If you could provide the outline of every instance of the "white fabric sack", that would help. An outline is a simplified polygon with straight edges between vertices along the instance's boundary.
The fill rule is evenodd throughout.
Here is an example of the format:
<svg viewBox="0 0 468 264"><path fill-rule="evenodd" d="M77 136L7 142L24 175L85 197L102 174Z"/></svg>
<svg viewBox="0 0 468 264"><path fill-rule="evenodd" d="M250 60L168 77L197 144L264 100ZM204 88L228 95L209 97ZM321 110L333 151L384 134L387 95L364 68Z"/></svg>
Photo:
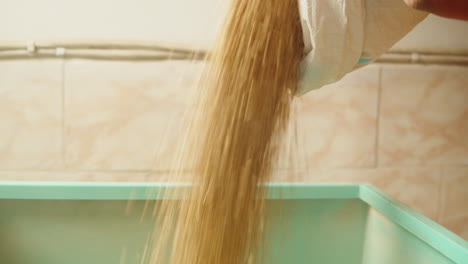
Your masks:
<svg viewBox="0 0 468 264"><path fill-rule="evenodd" d="M304 41L304 51L306 55L299 67L299 79L296 95L300 96L311 90L316 89L339 80L348 73L376 59L393 46L396 42L402 38L427 16L427 13L411 9L401 0L298 0Z"/></svg>

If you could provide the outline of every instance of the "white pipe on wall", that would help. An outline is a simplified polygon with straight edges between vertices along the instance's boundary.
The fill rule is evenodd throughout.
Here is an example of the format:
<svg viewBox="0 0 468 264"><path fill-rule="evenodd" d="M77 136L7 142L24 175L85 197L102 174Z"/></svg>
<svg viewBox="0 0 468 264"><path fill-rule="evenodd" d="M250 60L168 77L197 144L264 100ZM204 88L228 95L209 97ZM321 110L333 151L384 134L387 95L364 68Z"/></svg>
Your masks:
<svg viewBox="0 0 468 264"><path fill-rule="evenodd" d="M28 40L26 41L0 41L0 51L23 49L31 45L31 44L40 49L49 49L58 47L62 47L68 49L108 49L141 50L165 51L185 53L202 52L202 48L196 46L192 46L176 43L149 41L142 41L114 40L110 41L94 40Z"/></svg>
<svg viewBox="0 0 468 264"><path fill-rule="evenodd" d="M200 48L174 43L166 43L151 41L141 41L115 40L111 41L91 40L45 40L41 41L0 41L0 59L50 58L78 58L102 60L151 60L155 61L162 60L201 60L205 59L208 52ZM396 48L391 50L378 59L377 62L386 63L434 64L457 65L468 66L468 49L424 49L418 48L408 49Z"/></svg>

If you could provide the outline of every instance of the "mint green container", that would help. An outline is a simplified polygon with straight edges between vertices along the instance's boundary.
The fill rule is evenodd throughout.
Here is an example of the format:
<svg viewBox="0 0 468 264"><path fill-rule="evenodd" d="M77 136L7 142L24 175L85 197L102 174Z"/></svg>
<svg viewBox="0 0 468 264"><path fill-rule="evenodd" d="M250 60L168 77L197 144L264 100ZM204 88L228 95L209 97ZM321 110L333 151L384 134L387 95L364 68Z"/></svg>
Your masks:
<svg viewBox="0 0 468 264"><path fill-rule="evenodd" d="M297 264L301 263L334 264L432 264L453 263L468 264L468 243L447 230L373 187L365 184L269 184L267 210L268 217L266 257L265 264ZM142 258L146 242L152 229L158 227L152 215L153 207L162 191L178 185L143 183L72 183L4 182L0 185L0 264L142 264L148 262Z"/></svg>

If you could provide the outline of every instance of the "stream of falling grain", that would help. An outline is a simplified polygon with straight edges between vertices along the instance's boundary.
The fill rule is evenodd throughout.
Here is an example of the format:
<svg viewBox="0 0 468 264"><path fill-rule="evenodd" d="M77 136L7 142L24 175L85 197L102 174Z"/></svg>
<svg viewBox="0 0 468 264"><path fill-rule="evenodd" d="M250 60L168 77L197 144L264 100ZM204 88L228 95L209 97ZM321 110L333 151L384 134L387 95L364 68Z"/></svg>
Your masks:
<svg viewBox="0 0 468 264"><path fill-rule="evenodd" d="M193 186L188 192L176 189L164 196L165 201L158 204L158 229L154 232L152 250L148 250L148 264L236 264L261 262L264 200L265 190L258 185L271 179L273 164L278 161L278 151L288 124L291 101L295 90L298 65L301 59L303 47L297 0L233 0L224 27L207 61L207 65L198 88L193 115L190 120L187 137L181 143L182 152L174 169L173 181L186 177L186 173L177 173L189 169ZM187 199L180 201L171 199L170 195L185 195Z"/></svg>

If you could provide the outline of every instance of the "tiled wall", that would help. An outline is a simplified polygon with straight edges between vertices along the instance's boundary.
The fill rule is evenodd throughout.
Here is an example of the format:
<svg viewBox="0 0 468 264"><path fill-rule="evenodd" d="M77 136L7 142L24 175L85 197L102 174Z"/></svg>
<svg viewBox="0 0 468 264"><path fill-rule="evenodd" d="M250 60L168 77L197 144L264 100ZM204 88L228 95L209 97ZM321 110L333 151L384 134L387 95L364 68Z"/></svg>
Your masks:
<svg viewBox="0 0 468 264"><path fill-rule="evenodd" d="M462 236L468 240L468 67L408 65L372 65L349 75L339 82L299 98L295 105L298 141L287 161L278 165L278 174L275 180L321 182L370 182ZM75 60L2 60L0 64L0 180L120 181L147 181L166 180L176 144L184 124L182 117L186 111L193 85L201 69L202 64L182 62L118 62Z"/></svg>

